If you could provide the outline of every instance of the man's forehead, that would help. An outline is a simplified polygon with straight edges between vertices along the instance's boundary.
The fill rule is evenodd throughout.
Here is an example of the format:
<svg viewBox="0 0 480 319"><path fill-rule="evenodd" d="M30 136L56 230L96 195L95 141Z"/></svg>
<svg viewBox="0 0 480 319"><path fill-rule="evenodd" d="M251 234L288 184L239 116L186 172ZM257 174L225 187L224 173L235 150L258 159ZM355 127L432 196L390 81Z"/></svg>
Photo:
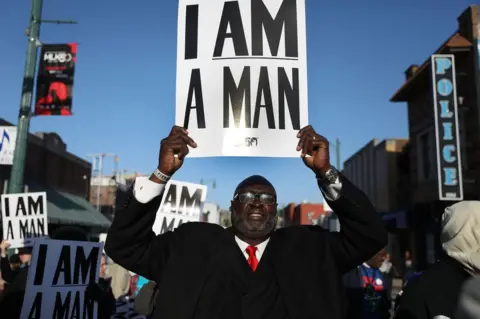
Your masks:
<svg viewBox="0 0 480 319"><path fill-rule="evenodd" d="M238 188L236 193L248 192L259 193L267 193L276 194L275 189L272 187L268 185L264 185L260 184L258 185L249 185L244 187Z"/></svg>
<svg viewBox="0 0 480 319"><path fill-rule="evenodd" d="M240 182L235 191L235 193L237 193L241 191L253 191L258 190L264 192L270 192L275 194L275 189L271 183L265 178L263 176L257 175L253 175Z"/></svg>

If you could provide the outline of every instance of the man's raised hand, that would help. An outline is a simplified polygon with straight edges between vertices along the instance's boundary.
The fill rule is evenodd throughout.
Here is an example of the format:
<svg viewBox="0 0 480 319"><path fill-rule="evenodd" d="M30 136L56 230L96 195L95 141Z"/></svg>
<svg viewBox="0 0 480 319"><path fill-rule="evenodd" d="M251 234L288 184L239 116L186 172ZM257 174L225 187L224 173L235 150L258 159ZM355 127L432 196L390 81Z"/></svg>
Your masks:
<svg viewBox="0 0 480 319"><path fill-rule="evenodd" d="M323 176L331 167L330 163L329 152L329 144L328 140L324 137L316 133L312 126L308 125L300 130L297 135L299 139L297 147L297 151L301 151L301 154L304 164L308 167L318 176Z"/></svg>
<svg viewBox="0 0 480 319"><path fill-rule="evenodd" d="M174 126L171 130L170 134L164 139L162 140L160 144L159 161L158 168L162 173L171 177L183 164L184 159L189 152L189 147L197 148L197 145L193 139L188 136L188 131L182 127Z"/></svg>

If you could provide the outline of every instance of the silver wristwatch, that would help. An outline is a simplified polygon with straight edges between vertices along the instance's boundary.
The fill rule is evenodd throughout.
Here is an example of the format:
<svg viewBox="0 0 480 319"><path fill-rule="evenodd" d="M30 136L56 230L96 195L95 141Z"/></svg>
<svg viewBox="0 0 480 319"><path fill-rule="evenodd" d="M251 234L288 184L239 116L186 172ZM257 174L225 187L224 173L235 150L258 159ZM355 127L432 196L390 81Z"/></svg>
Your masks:
<svg viewBox="0 0 480 319"><path fill-rule="evenodd" d="M334 166L331 166L329 170L327 171L323 177L319 177L319 176L316 177L319 182L323 184L333 184L338 180L339 176L339 174L337 170Z"/></svg>

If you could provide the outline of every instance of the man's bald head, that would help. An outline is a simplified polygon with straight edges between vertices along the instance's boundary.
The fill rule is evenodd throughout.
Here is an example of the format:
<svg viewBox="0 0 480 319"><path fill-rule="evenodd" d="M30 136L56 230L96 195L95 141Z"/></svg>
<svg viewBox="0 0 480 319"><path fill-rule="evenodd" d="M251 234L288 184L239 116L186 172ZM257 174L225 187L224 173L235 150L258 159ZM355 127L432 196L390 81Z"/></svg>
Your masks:
<svg viewBox="0 0 480 319"><path fill-rule="evenodd" d="M265 177L258 175L253 175L249 177L248 177L241 182L239 184L235 190L235 194L237 194L240 190L244 190L249 188L252 187L259 186L267 188L270 188L273 192L275 195L276 193L274 186Z"/></svg>

